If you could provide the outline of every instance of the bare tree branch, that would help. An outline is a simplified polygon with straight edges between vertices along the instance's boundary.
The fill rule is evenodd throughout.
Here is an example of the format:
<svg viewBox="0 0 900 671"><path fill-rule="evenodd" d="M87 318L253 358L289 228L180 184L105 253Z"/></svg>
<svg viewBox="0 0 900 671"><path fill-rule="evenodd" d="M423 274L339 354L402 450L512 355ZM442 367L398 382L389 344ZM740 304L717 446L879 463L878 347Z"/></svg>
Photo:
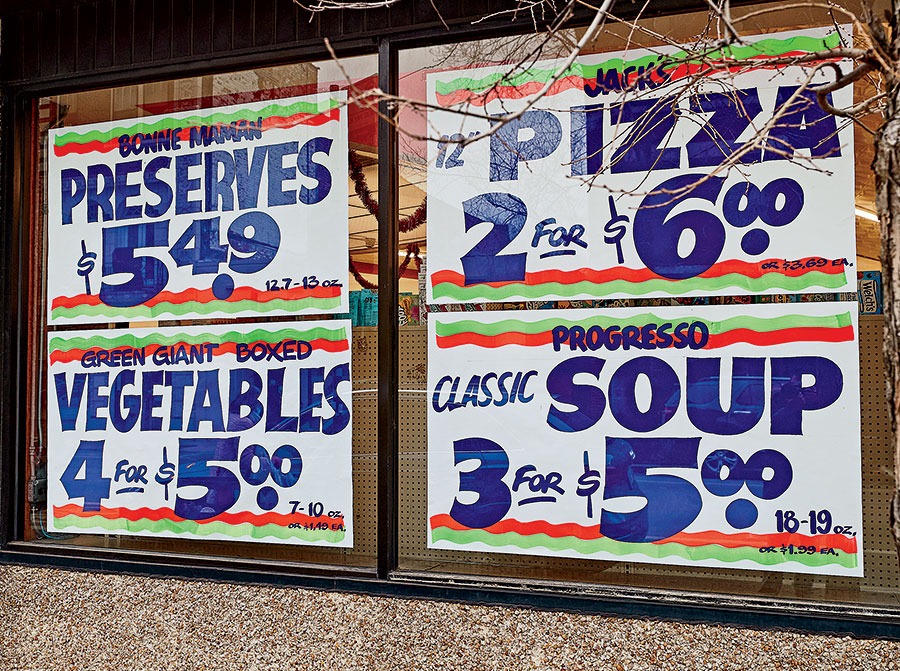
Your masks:
<svg viewBox="0 0 900 671"><path fill-rule="evenodd" d="M435 12L446 30L449 31L450 29L449 25L447 24L436 4L435 0L429 0L430 3Z"/></svg>
<svg viewBox="0 0 900 671"><path fill-rule="evenodd" d="M722 22L730 36L729 42L733 42L742 43L742 40L731 18L730 4L729 0L719 0L718 4L712 0L707 0L707 3L715 16Z"/></svg>
<svg viewBox="0 0 900 671"><path fill-rule="evenodd" d="M315 0L315 2L309 3L298 0L293 0L294 4L309 12L314 13L343 9L366 10L391 7L401 1L399 0L359 0L355 1L333 0Z"/></svg>
<svg viewBox="0 0 900 671"><path fill-rule="evenodd" d="M825 63L818 66L817 70L824 68L830 68L834 71L836 76L834 82L816 88L817 101L824 111L839 117L851 118L868 110L873 102L884 97L883 93L847 109L838 109L832 106L828 100L828 94L852 84L874 69L869 63L864 62L845 75L837 63Z"/></svg>

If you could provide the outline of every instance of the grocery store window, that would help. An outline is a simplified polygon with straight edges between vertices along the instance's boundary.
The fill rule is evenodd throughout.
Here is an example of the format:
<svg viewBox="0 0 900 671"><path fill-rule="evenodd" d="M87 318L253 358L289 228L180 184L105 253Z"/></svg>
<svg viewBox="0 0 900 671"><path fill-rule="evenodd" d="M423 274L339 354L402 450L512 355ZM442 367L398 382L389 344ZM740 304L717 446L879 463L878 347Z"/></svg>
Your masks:
<svg viewBox="0 0 900 671"><path fill-rule="evenodd" d="M144 554L163 553L371 569L376 559L377 343L374 284L378 277L378 231L373 205L358 196L360 184L377 201L377 118L373 111L353 103L347 93L351 85L370 89L377 78L375 56L345 58L340 69L331 59L42 97L36 103L35 182L31 237L26 478L25 540L45 546L125 550Z"/></svg>
<svg viewBox="0 0 900 671"><path fill-rule="evenodd" d="M682 592L896 607L900 579L888 519L892 476L891 435L883 391L881 316L857 315L856 281L877 284L880 270L869 137L807 105L789 119L798 156L832 162L818 177L790 172L774 155L704 181L709 192L675 200L686 171L702 175L747 138L739 133L697 132L701 120L739 108L753 117L797 89L788 71L741 71L737 95L721 82L667 103L697 126L670 125L659 97L674 74L665 70L677 42L689 43L708 26L706 12L641 20L638 29L610 24L540 102L497 131L490 117L514 113L551 79L584 31L562 31L556 41L523 34L400 51L400 95L430 106L400 111L400 203L407 218L427 201L428 219L400 229L399 247L422 263L401 278L399 299L407 318L400 330L400 572L435 581L449 574L518 585L565 581L602 591L656 588ZM831 17L811 7L760 14L744 32L788 51L838 37ZM823 365L812 388L824 405L788 430L782 405L798 407L796 392L817 375L783 367L807 355ZM774 328L778 323L833 328L831 343L781 340L776 348L733 328ZM802 227L803 193L840 198L840 205L808 220L816 232L791 249L778 234ZM748 218L753 191L774 194L776 215ZM822 273L766 284L763 271L792 266ZM727 276L728 253L761 271L738 282ZM691 230L666 253L657 251L673 227ZM696 329L672 351L668 328ZM828 374L842 378L841 389L825 404ZM813 237L832 248L800 253ZM670 214L677 225L653 227ZM832 169L836 182L815 181ZM671 195L651 200L659 185ZM868 98L857 84L855 100Z"/></svg>

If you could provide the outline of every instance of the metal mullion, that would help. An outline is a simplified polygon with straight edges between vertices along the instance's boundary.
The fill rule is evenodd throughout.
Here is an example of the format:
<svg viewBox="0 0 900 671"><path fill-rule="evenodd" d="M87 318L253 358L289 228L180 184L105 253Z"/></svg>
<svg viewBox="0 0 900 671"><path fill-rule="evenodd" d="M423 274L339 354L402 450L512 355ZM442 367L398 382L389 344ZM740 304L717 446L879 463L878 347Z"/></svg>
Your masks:
<svg viewBox="0 0 900 671"><path fill-rule="evenodd" d="M385 100L379 101L378 144L379 233L378 262L379 267L378 296L378 387L377 397L378 417L377 511L377 576L384 580L397 565L398 547L398 448L399 401L397 392L399 384L399 323L398 316L399 300L398 255L399 245L397 223L399 219L399 171L397 130L394 120L396 113ZM378 80L380 89L390 95L397 95L399 88L398 51L389 38L384 38L378 44Z"/></svg>

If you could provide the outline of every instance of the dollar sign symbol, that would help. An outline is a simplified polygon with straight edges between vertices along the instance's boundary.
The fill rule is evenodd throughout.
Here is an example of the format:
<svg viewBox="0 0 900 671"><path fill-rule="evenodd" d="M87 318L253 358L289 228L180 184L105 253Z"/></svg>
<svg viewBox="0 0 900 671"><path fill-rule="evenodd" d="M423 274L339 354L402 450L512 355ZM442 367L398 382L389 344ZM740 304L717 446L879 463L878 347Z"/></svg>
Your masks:
<svg viewBox="0 0 900 671"><path fill-rule="evenodd" d="M605 225L604 230L608 235L604 236L604 242L607 244L615 245L618 263L620 264L624 263L624 259L621 244L621 240L625 235L627 230L625 224L629 222L629 218L625 215L618 215L613 196L609 196L608 200L611 218Z"/></svg>
<svg viewBox="0 0 900 671"><path fill-rule="evenodd" d="M81 243L82 251L82 255L77 264L77 275L84 277L85 285L85 293L91 296L90 278L90 274L94 269L95 265L94 261L97 257L96 252L88 252L86 248L86 243L83 239Z"/></svg>
<svg viewBox="0 0 900 671"><path fill-rule="evenodd" d="M175 474L175 464L168 461L166 446L163 446L162 460L163 462L155 476L155 480L160 484L164 485L165 491L165 498L168 502L169 494L169 484L174 480Z"/></svg>
<svg viewBox="0 0 900 671"><path fill-rule="evenodd" d="M578 487L576 491L577 495L586 497L587 501L587 514L588 518L593 518L593 509L592 496L599 490L602 480L601 473L597 470L590 467L588 451L583 451L583 458L584 472L578 479Z"/></svg>

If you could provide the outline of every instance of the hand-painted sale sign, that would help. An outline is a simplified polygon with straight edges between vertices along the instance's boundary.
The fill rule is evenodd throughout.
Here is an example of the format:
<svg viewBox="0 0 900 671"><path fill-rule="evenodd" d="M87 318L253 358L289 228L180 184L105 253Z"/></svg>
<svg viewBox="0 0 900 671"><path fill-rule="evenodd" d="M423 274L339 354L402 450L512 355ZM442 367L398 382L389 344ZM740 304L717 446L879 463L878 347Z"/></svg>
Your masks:
<svg viewBox="0 0 900 671"><path fill-rule="evenodd" d="M817 102L815 87L829 81L833 71L810 64L772 67L765 62L779 56L799 57L840 45L842 35L831 29L810 30L749 38L746 43L693 62L675 48L582 56L535 105L485 139L458 144L491 128L490 117L519 111L562 66L558 61L541 62L515 73L508 66L433 73L428 78L429 103L444 108L429 112L429 126L443 135L444 141L429 144L428 201L429 299L438 303L589 298L851 291L855 272L854 161L852 127L838 124ZM832 106L851 106L853 92L847 87L828 95Z"/></svg>
<svg viewBox="0 0 900 671"><path fill-rule="evenodd" d="M794 304L512 312L434 313L429 316L428 427L429 547L700 566L709 566L863 576L857 321L855 304Z"/></svg>
<svg viewBox="0 0 900 671"><path fill-rule="evenodd" d="M131 320L203 318L277 314L347 312L347 122L343 93L339 92L51 130L48 178L48 323L90 323Z"/></svg>
<svg viewBox="0 0 900 671"><path fill-rule="evenodd" d="M352 547L350 321L337 321L97 331L52 332L49 344L48 424L49 528L60 531L338 546Z"/></svg>

